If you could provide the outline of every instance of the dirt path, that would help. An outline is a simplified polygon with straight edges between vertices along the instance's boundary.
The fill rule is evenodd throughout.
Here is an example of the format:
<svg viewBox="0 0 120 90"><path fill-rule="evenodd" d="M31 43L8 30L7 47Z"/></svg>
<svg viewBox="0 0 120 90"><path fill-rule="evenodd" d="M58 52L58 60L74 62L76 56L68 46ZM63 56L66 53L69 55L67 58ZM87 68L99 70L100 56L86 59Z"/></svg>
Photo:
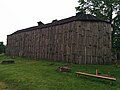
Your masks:
<svg viewBox="0 0 120 90"><path fill-rule="evenodd" d="M0 82L0 90L9 90L8 87L4 82Z"/></svg>

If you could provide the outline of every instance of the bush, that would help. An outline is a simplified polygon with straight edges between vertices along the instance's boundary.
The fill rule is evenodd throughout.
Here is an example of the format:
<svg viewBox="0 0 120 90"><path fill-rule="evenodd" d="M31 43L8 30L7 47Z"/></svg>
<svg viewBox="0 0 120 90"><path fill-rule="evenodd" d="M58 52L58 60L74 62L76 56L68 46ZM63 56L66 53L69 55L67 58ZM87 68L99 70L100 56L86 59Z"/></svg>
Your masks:
<svg viewBox="0 0 120 90"><path fill-rule="evenodd" d="M5 53L5 44L4 46L3 42L0 42L0 54Z"/></svg>

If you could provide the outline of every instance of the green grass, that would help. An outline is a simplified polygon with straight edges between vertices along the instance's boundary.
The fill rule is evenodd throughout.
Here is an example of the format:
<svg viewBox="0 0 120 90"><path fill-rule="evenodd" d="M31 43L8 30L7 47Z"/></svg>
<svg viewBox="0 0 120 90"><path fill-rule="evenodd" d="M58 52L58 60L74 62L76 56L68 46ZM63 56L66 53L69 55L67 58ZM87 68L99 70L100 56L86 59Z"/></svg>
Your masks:
<svg viewBox="0 0 120 90"><path fill-rule="evenodd" d="M120 68L112 65L85 65L71 64L71 72L67 73L65 73L57 72L56 70L59 66L63 66L67 63L57 62L53 62L42 60L35 60L23 58L15 57L14 60L15 60L15 64L8 65L4 65L0 64L0 82L4 82L9 88L9 90L120 90ZM81 71L89 73L94 74L96 69L100 69L98 70L102 73L106 73L109 72L117 78L117 81L112 82L112 84L111 85L111 81L107 80L94 78L85 76L76 77L75 72L77 71ZM10 57L2 55L0 55L0 62L3 60L9 59Z"/></svg>

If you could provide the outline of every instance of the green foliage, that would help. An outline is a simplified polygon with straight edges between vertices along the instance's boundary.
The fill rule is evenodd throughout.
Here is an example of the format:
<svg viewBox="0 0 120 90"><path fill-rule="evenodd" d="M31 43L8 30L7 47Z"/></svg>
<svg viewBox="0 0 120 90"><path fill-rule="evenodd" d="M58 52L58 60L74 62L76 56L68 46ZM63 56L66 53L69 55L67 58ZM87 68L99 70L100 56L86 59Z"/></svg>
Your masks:
<svg viewBox="0 0 120 90"><path fill-rule="evenodd" d="M4 65L0 64L0 81L4 82L8 86L10 90L119 90L120 88L120 68L114 67L116 66L106 65L84 65L70 64L71 66L71 72L67 73L57 72L56 69L60 66L64 66L65 64L66 63L52 62L51 62L43 60L38 61L30 59L20 58L16 57L14 60L15 60L15 64L8 65ZM87 72L93 74L95 74L95 70L98 69L99 69L100 73L104 73L105 74L108 72L110 72L110 74L115 76L117 79L118 80L112 83L114 84L110 84L111 81L107 80L94 78L85 76L76 77L75 72L78 71ZM0 56L0 61L5 60L10 58L11 57L4 56Z"/></svg>
<svg viewBox="0 0 120 90"><path fill-rule="evenodd" d="M112 45L113 43L113 47L115 50L120 52L120 15L118 16L116 16L114 20L114 25L113 26L115 27L113 27L115 31L115 33L111 36L115 37L113 39Z"/></svg>
<svg viewBox="0 0 120 90"><path fill-rule="evenodd" d="M120 38L120 0L80 0L78 1L79 5L80 6L76 7L76 10L82 12L91 14L97 16L97 17L110 22L111 23L113 28L112 35L112 43L113 49L118 50L116 51L120 51L120 42L119 44Z"/></svg>
<svg viewBox="0 0 120 90"><path fill-rule="evenodd" d="M5 53L5 45L3 45L3 42L0 42L0 54Z"/></svg>

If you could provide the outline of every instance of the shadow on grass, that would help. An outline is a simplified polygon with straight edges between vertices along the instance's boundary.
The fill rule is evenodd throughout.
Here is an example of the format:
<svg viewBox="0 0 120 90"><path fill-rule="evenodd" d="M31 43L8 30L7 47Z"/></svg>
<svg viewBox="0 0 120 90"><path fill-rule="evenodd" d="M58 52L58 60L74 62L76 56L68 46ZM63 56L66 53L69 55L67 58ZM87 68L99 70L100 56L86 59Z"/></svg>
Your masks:
<svg viewBox="0 0 120 90"><path fill-rule="evenodd" d="M113 86L117 86L118 84L118 82L116 81L107 80L99 78L90 77L84 76L80 75L82 76L77 77L80 79L93 82L96 83L101 83L107 85Z"/></svg>

